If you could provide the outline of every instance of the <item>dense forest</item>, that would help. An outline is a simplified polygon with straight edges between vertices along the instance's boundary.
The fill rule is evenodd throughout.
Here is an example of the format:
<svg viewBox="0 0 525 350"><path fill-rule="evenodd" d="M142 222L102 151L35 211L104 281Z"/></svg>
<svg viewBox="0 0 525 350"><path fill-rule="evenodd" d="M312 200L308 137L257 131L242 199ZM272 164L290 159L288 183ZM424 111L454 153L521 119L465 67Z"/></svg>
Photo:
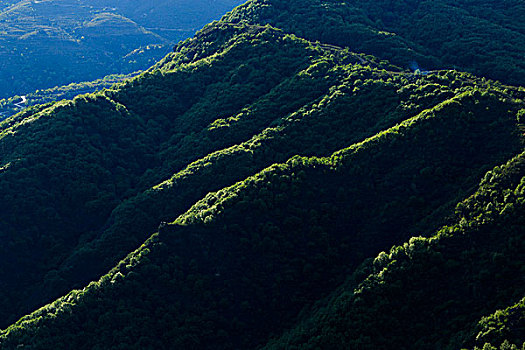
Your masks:
<svg viewBox="0 0 525 350"><path fill-rule="evenodd" d="M0 278L0 349L421 349L518 350L525 347L525 155L523 146L525 125L525 51L525 7L521 1L411 1L251 0L177 45L168 55L139 76L101 80L32 94L32 106L0 122ZM55 103L82 88L99 90Z"/></svg>
<svg viewBox="0 0 525 350"><path fill-rule="evenodd" d="M407 0L394 2L389 0L358 0L350 2L342 2L334 0L262 0L250 1L226 17L226 21L259 24L267 23L305 38L347 47L356 52L365 52L390 61L403 67L425 70L446 68L464 70L488 77L520 85L525 81L525 63L522 59L525 55L525 23L520 19L525 18L525 3L518 0L497 2L489 0L478 1L470 0L425 0L421 1Z"/></svg>

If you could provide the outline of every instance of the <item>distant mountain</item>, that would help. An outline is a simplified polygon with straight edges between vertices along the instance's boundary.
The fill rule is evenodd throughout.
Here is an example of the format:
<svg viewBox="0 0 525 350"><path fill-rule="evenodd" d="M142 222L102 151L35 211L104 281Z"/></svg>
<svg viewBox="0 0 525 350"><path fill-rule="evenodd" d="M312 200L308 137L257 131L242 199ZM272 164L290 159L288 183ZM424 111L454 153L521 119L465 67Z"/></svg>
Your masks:
<svg viewBox="0 0 525 350"><path fill-rule="evenodd" d="M117 1L111 0L94 0L89 3L94 7L115 9L119 13L133 20L142 26L166 37L180 40L180 34L176 34L176 30L188 30L195 31L199 29L203 26L203 21L209 21L216 19L227 11L242 3L242 0L216 0L200 1L168 0L155 1L121 0Z"/></svg>
<svg viewBox="0 0 525 350"><path fill-rule="evenodd" d="M472 1L370 2L252 0L204 28L142 74L98 92L31 107L0 123L0 322L0 349L423 349L518 349L524 345L525 249L525 164L524 160L525 92L523 81L521 1L486 1L475 7ZM499 51L485 51L464 38L473 24L486 45ZM441 15L456 19L457 27L444 32ZM419 37L415 25L429 27ZM455 65L480 76L451 69Z"/></svg>
<svg viewBox="0 0 525 350"><path fill-rule="evenodd" d="M227 11L240 4L242 0L212 0L190 1L171 0L165 1L130 1L24 0L4 3L0 10L0 93L0 97L6 97L28 93L32 91L81 81L92 80L114 73L128 73L147 68L168 53L176 42L191 35L204 24L219 17ZM134 50L141 51L142 55L133 54Z"/></svg>

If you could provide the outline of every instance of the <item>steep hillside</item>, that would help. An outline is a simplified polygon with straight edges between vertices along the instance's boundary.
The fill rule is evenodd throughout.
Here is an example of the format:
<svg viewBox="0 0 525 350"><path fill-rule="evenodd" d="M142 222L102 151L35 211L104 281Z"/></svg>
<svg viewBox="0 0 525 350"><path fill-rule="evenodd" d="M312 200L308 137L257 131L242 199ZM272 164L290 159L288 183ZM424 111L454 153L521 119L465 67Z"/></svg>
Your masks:
<svg viewBox="0 0 525 350"><path fill-rule="evenodd" d="M215 140L208 140L207 125L227 113L236 114L270 92L272 87L300 72L323 52L304 41L286 37L269 28L262 33L243 34L232 42L225 42L218 54L172 70L146 74L119 89L56 104L37 113L33 109L1 123L2 161L1 186L4 199L0 205L3 225L2 234L11 245L4 247L3 264L12 266L12 271L3 268L4 279L13 283L5 294L12 294L27 306L33 299L37 305L43 301L34 284L50 271L56 268L74 247L96 237L104 227L111 212L120 202L155 185L191 161L207 154L211 151L242 142L245 134L251 135L262 127L254 123L243 133ZM239 72L238 57L243 57L246 69L262 64L268 86L253 83L258 76L242 80L233 79ZM18 303L6 298L2 312L10 312ZM259 34L259 45L253 45L250 40ZM235 92L245 90L249 92L240 97ZM29 294L21 298L21 288ZM21 271L26 272L21 277L13 279ZM299 51L304 59L295 59ZM223 74L210 74L211 70ZM231 94L218 93L231 90ZM20 263L12 265L12 259ZM1 318L6 321L8 313Z"/></svg>
<svg viewBox="0 0 525 350"><path fill-rule="evenodd" d="M173 44L192 35L203 25L214 19L218 18L227 11L240 4L242 0L223 0L179 1L175 0L147 2L125 1L106 0L102 1L51 0L41 1L22 0L3 5L0 10L0 98L29 93L32 91L77 82L96 79L112 73L127 73L148 68L169 52ZM195 11L202 7L204 11Z"/></svg>
<svg viewBox="0 0 525 350"><path fill-rule="evenodd" d="M496 312L489 316L482 318L478 324L477 333L474 332L475 336L473 339L478 346L476 349L486 347L486 344L491 344L490 350L499 347L501 349L512 349L512 345L517 349L523 340L523 334L525 334L525 298L516 304ZM495 348L492 344L496 345Z"/></svg>
<svg viewBox="0 0 525 350"><path fill-rule="evenodd" d="M458 190L468 189L479 175L478 166L486 161L487 152L503 140L495 130L512 130L512 121L506 118L488 128L487 120L501 113L495 96L464 93L365 141L336 153L330 158L293 158L285 164L275 165L229 188L208 195L170 225L163 226L159 233L100 280L81 291L76 291L22 320L4 333L4 343L7 347L28 343L38 347L75 348L109 347L113 339L123 339L118 346L194 348L248 348L264 342L268 336L290 325L302 308L310 305L343 282L345 274L353 270L362 259L409 237L422 220L448 202L456 202ZM504 285L506 293L493 301L505 301L524 290ZM510 264L508 269L514 273L521 265ZM437 222L426 222L425 229L431 229ZM457 111L465 111L464 117L458 117ZM500 280L509 284L504 273Z"/></svg>
<svg viewBox="0 0 525 350"><path fill-rule="evenodd" d="M4 224L3 234L9 245L5 247L3 277L11 286L3 292L3 318L6 325L16 317L104 273L157 229L160 222L173 220L208 192L230 185L259 170L297 154L324 155L365 138L476 87L475 78L447 72L417 78L410 74L383 71L352 64L363 58L349 52L329 50L272 29L219 24L208 28L194 40L181 45L168 63L164 62L161 70L143 75L113 90L57 104L37 113L30 110L3 123L2 191L4 198L0 215ZM478 174L520 147L516 135L502 137L509 142L491 148L478 166ZM515 102L500 100L511 111L503 113L510 120L515 119ZM180 171L170 183L153 190L147 190ZM514 135L510 126L502 133ZM186 169L187 164L203 158ZM39 135L30 140L26 135Z"/></svg>
<svg viewBox="0 0 525 350"><path fill-rule="evenodd" d="M525 89L506 84L521 81L522 23L511 22L521 11L520 3L509 2L503 8L488 1L477 7L464 0L453 5L442 1L404 2L389 7L390 21L382 2L282 1L251 1L181 43L147 72L103 90L64 101L33 106L0 123L0 239L0 328L0 348L63 349L171 348L224 349L279 348L447 349L522 346L521 299L525 296L523 230L523 137L525 114ZM473 24L490 23L479 30L481 37L514 32L518 41L487 42L505 52L515 74L491 68L502 67L492 51L479 53L450 32L448 44L463 46L472 58L462 63L458 49L444 56L445 35L435 36L434 43L408 29L408 14L423 23L424 8L430 16L458 16L458 34ZM448 69L453 65L494 78L502 72L503 83ZM115 15L98 14L92 26L112 20ZM434 71L423 71L408 67L415 60ZM430 27L438 34L442 20Z"/></svg>
<svg viewBox="0 0 525 350"><path fill-rule="evenodd" d="M370 53L406 68L426 70L433 69L458 69L520 85L525 84L525 32L525 4L521 0L497 1L445 0L405 1L361 0L344 2L333 0L251 0L223 19L231 22L246 21L253 24L270 24L305 38L347 47L354 51Z"/></svg>
<svg viewBox="0 0 525 350"><path fill-rule="evenodd" d="M431 238L415 237L401 246L396 246L380 254L348 283L318 308L315 314L283 337L272 342L268 349L313 349L317 347L374 349L387 348L459 349L469 345L469 335L478 319L497 308L503 307L523 297L525 291L524 268L524 196L525 172L524 153L509 162L487 173L475 194L456 207L456 218L453 223L441 229ZM517 306L504 312L508 314L515 312L506 330L493 329L492 324L500 324L502 312L482 321L483 330L476 340L482 347L485 340L498 341L497 346L507 339L517 343L520 347L524 341L522 329L523 325L522 315Z"/></svg>

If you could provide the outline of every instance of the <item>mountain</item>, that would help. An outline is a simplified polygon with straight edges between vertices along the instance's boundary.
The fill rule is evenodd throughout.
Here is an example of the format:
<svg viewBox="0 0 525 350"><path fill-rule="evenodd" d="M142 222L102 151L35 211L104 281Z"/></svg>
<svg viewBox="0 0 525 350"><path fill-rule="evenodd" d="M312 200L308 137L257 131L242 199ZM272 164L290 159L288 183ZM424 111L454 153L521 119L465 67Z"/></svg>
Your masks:
<svg viewBox="0 0 525 350"><path fill-rule="evenodd" d="M91 6L102 8L114 8L120 13L126 17L132 19L147 29L153 30L158 34L180 41L180 35L177 31L187 30L194 32L203 26L203 21L210 21L219 17L227 11L242 3L242 1L236 0L187 1L179 0L175 1L171 0L154 1L121 0L117 2L113 0L95 0L90 2Z"/></svg>
<svg viewBox="0 0 525 350"><path fill-rule="evenodd" d="M121 73L126 74L139 70L146 69L169 52L173 44L194 34L197 29L239 4L241 0L210 0L192 1L182 0L154 1L117 1L51 0L38 1L28 0L5 2L0 9L0 97L6 97L25 94L38 89L44 89L76 82L98 79L108 74Z"/></svg>
<svg viewBox="0 0 525 350"><path fill-rule="evenodd" d="M72 99L79 95L90 93L104 89L109 88L113 85L140 74L140 71L124 75L118 74L109 75L93 81L78 82L69 84L64 86L59 86L48 89L37 90L22 96L12 96L8 98L0 99L0 121L8 118L29 107L51 103L65 99Z"/></svg>
<svg viewBox="0 0 525 350"><path fill-rule="evenodd" d="M425 0L421 1L405 0L396 2L381 0L361 0L349 2L318 0L313 1L287 0L248 1L224 19L231 22L244 21L249 23L270 24L308 39L348 47L355 52L365 52L388 60L403 67L423 70L438 69L458 69L520 85L525 81L525 64L521 58L525 56L525 24L518 19L525 17L525 3L515 0L496 2L490 0L478 1Z"/></svg>
<svg viewBox="0 0 525 350"><path fill-rule="evenodd" d="M0 234L4 243L0 248L0 348L5 349L109 349L116 348L278 349L468 349L517 348L523 344L524 251L523 243L525 91L521 74L522 4L518 1L475 3L471 1L382 2L355 2L254 0L244 4L183 42L148 71L100 91L64 101L31 107L0 123ZM471 25L479 26L478 36L494 39L485 43L502 51L513 72L496 59L495 51L479 52L478 46L462 41ZM427 24L434 41L411 31L412 23ZM442 32L441 15L458 18L457 27ZM444 45L463 48L443 56ZM516 34L516 41L504 41L507 31Z"/></svg>
<svg viewBox="0 0 525 350"><path fill-rule="evenodd" d="M474 321L502 306L500 300L518 300L522 297L525 284L523 277L524 246L523 213L523 177L525 166L523 153L507 163L486 174L475 193L456 207L456 218L452 223L440 229L431 238L415 237L402 245L381 253L364 268L366 272L353 276L342 289L332 295L314 315L282 338L271 343L268 349L301 348L312 348L329 345L334 348L353 347L365 349L389 348L390 344L395 344L399 348L429 348L457 349L475 345L483 347L488 339L499 347L505 340L515 342L521 347L523 340L523 310L518 310L519 306L506 310L508 317L502 317L509 327L495 328L493 320L502 313L480 322L483 327L480 333L473 332ZM404 332L410 332L412 338L407 338Z"/></svg>

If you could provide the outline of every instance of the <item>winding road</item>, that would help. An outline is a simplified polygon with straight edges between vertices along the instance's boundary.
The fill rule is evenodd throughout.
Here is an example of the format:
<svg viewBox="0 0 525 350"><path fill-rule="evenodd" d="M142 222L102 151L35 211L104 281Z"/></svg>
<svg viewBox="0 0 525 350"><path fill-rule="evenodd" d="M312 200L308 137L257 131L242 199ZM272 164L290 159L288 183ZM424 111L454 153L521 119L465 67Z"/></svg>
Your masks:
<svg viewBox="0 0 525 350"><path fill-rule="evenodd" d="M25 108L24 104L25 105L27 101L27 100L26 96L23 96L21 97L22 101L14 104L16 107L21 109Z"/></svg>

